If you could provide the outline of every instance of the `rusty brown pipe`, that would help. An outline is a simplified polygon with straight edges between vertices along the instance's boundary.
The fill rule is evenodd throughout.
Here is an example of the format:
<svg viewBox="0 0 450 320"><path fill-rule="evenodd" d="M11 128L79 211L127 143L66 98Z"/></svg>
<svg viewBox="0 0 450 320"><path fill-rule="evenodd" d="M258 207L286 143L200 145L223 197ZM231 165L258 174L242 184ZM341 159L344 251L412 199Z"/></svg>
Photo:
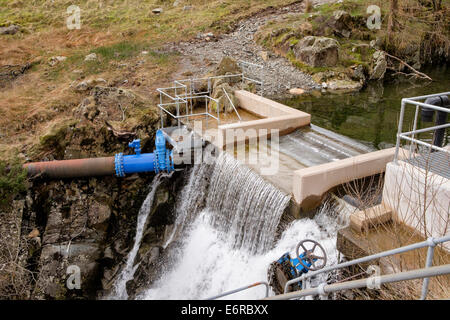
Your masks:
<svg viewBox="0 0 450 320"><path fill-rule="evenodd" d="M46 178L58 178L56 179L69 178L86 177L115 175L115 157L105 157L103 158L82 159L70 160L29 163L24 165L24 168L28 171L28 175L33 177L40 175Z"/></svg>

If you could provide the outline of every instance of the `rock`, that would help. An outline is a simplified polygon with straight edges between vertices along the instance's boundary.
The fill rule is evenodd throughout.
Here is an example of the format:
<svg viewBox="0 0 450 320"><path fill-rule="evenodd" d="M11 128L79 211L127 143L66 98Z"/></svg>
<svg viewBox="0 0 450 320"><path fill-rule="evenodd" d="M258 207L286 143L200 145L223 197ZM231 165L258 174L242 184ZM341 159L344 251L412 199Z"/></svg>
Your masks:
<svg viewBox="0 0 450 320"><path fill-rule="evenodd" d="M106 205L97 202L93 202L89 208L88 216L89 218L89 225L96 229L99 229L106 230L107 224L108 221L111 215L111 209Z"/></svg>
<svg viewBox="0 0 450 320"><path fill-rule="evenodd" d="M305 22L300 25L298 30L301 34L306 35L311 35L313 32L313 27L311 23L309 22Z"/></svg>
<svg viewBox="0 0 450 320"><path fill-rule="evenodd" d="M236 60L232 58L227 56L222 59L215 73L218 76L220 76L228 74L238 74L242 72L242 71L239 65Z"/></svg>
<svg viewBox="0 0 450 320"><path fill-rule="evenodd" d="M193 6L188 5L183 7L183 11L188 11L193 9Z"/></svg>
<svg viewBox="0 0 450 320"><path fill-rule="evenodd" d="M94 61L98 59L96 54L94 53L90 53L92 54L87 55L84 60L85 61Z"/></svg>
<svg viewBox="0 0 450 320"><path fill-rule="evenodd" d="M366 77L365 72L363 65L359 65L354 68L353 67L353 71L352 78L356 80L364 82L366 81Z"/></svg>
<svg viewBox="0 0 450 320"><path fill-rule="evenodd" d="M289 93L295 95L301 95L305 93L305 90L300 88L293 88L289 90Z"/></svg>
<svg viewBox="0 0 450 320"><path fill-rule="evenodd" d="M225 94L224 89L228 95L233 103L233 104L237 109L239 101L234 95L234 90L227 82L223 82L218 85L213 89L212 96L213 98L218 100L220 108L219 109L220 112L234 112L234 108ZM217 113L217 105L214 101L210 101L210 107Z"/></svg>
<svg viewBox="0 0 450 320"><path fill-rule="evenodd" d="M371 70L369 79L372 80L379 80L383 79L387 69L387 61L384 52L380 51L376 51L373 55L372 60L372 68Z"/></svg>
<svg viewBox="0 0 450 320"><path fill-rule="evenodd" d="M35 228L36 229L34 229L29 233L27 237L30 239L37 237L41 236L40 235L40 234L39 230Z"/></svg>
<svg viewBox="0 0 450 320"><path fill-rule="evenodd" d="M20 31L20 27L16 25L11 25L7 27L0 27L0 35L13 35Z"/></svg>
<svg viewBox="0 0 450 320"><path fill-rule="evenodd" d="M351 33L351 29L352 19L351 15L347 12L342 10L338 10L333 12L333 18L332 27L334 28L334 32L338 35L348 38L350 37Z"/></svg>
<svg viewBox="0 0 450 320"><path fill-rule="evenodd" d="M374 40L370 41L369 45L371 46L369 47L379 50L381 49L383 44L383 40L381 38L377 37L376 40Z"/></svg>
<svg viewBox="0 0 450 320"><path fill-rule="evenodd" d="M297 59L298 59L312 67L328 67L335 66L339 59L339 43L335 39L323 37L307 36L298 42L294 47L294 53Z"/></svg>
<svg viewBox="0 0 450 320"><path fill-rule="evenodd" d="M260 50L259 55L266 63L269 59L269 55L267 51L261 51Z"/></svg>
<svg viewBox="0 0 450 320"><path fill-rule="evenodd" d="M156 8L152 10L152 13L155 14L160 14L164 11L163 10L162 8Z"/></svg>
<svg viewBox="0 0 450 320"><path fill-rule="evenodd" d="M80 82L77 86L76 84L75 90L76 92L80 92L87 91L89 88L87 81L84 81Z"/></svg>
<svg viewBox="0 0 450 320"><path fill-rule="evenodd" d="M24 65L6 65L0 66L0 88L9 84L18 77L23 74L28 70L30 69L32 65L30 64L26 64Z"/></svg>
<svg viewBox="0 0 450 320"><path fill-rule="evenodd" d="M345 91L357 91L361 89L363 85L359 82L350 80L342 80L338 79L336 80L332 80L328 82L327 81L328 88L329 90L340 91L340 90Z"/></svg>
<svg viewBox="0 0 450 320"><path fill-rule="evenodd" d="M182 1L183 0L175 0L173 4L174 7L176 7L180 5Z"/></svg>
<svg viewBox="0 0 450 320"><path fill-rule="evenodd" d="M114 256L112 248L109 246L104 250L103 257L105 259L109 259L113 260L114 258Z"/></svg>
<svg viewBox="0 0 450 320"><path fill-rule="evenodd" d="M81 290L87 297L90 294L95 293L97 276L99 265L97 261L101 258L101 254L98 244L82 242L77 243L73 242L69 244L57 244L43 245L39 263L40 269L38 280L36 284L36 298L41 299L46 297L50 297L54 299L61 299L65 298L69 291L66 285L68 266L75 266L79 268L81 280Z"/></svg>
<svg viewBox="0 0 450 320"><path fill-rule="evenodd" d="M86 80L82 81L75 86L74 89L77 92L84 92L90 90L96 86L101 85L106 85L107 83L107 81L101 78L96 78L98 79L94 79ZM73 87L73 85L70 86Z"/></svg>
<svg viewBox="0 0 450 320"><path fill-rule="evenodd" d="M49 59L49 64L50 66L54 66L68 59L66 58L68 57L62 56L54 56Z"/></svg>

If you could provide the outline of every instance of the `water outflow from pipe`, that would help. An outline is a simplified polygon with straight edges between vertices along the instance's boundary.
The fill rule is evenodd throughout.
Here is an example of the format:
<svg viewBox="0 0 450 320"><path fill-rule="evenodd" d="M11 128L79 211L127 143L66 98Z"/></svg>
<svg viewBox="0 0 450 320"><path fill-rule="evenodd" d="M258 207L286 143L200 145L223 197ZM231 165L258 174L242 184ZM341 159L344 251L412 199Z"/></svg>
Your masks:
<svg viewBox="0 0 450 320"><path fill-rule="evenodd" d="M331 263L336 263L335 238L338 227L334 220L326 215L326 209L313 220L309 219L299 220L291 224L274 247L274 237L282 214L288 205L289 198L247 167L242 165L229 154L222 153L214 164L205 164L194 166L177 205L177 218L174 232L166 245L172 259L171 264L158 281L152 284L138 299L202 299L255 282L267 280L267 269L270 263L288 251L293 252L298 241L309 238L319 241L326 249ZM231 296L230 299L252 299L264 297L264 288L260 287ZM174 247L168 245L175 239L182 244Z"/></svg>
<svg viewBox="0 0 450 320"><path fill-rule="evenodd" d="M136 229L136 233L133 246L130 252L128 253L125 265L113 286L113 290L111 294L108 298L111 299L124 300L128 298L126 287L128 281L133 279L135 271L139 265L137 262L135 265L135 260L143 237L147 220L152 208L156 191L164 178L169 177L173 174L173 172L169 174L165 173L160 173L153 179L150 191L144 201L139 211L138 216Z"/></svg>

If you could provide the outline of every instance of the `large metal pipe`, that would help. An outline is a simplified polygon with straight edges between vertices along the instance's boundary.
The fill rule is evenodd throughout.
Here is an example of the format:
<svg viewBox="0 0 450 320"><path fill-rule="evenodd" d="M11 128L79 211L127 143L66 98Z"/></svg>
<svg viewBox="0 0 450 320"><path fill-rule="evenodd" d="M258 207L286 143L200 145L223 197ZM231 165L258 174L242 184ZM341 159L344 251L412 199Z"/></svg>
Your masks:
<svg viewBox="0 0 450 320"><path fill-rule="evenodd" d="M85 159L43 162L25 164L24 167L28 172L28 176L35 176L40 175L45 178L57 178L55 179L100 176L115 175L118 177L123 177L128 174L148 172L153 172L158 173L162 171L169 172L174 171L174 166L173 153L166 148L166 140L162 131L158 130L156 134L156 149L154 153L141 154L141 145L140 138L129 143L129 147L134 148L136 154L132 155L123 155L123 153L117 154L113 157Z"/></svg>
<svg viewBox="0 0 450 320"><path fill-rule="evenodd" d="M443 96L439 96L426 99L424 103L445 108L450 108L450 101L446 95L441 95ZM445 132L445 128L440 129L436 129L433 140L433 145L438 147L442 147L444 140ZM432 122L435 110L423 106L421 114L423 122ZM447 121L448 112L442 111L438 111L436 117L435 122L436 126L444 125Z"/></svg>
<svg viewBox="0 0 450 320"><path fill-rule="evenodd" d="M40 162L25 164L24 167L28 172L28 176L35 176L40 175L45 178L72 178L83 177L100 176L115 175L115 157L105 157L103 158L81 159L71 160Z"/></svg>

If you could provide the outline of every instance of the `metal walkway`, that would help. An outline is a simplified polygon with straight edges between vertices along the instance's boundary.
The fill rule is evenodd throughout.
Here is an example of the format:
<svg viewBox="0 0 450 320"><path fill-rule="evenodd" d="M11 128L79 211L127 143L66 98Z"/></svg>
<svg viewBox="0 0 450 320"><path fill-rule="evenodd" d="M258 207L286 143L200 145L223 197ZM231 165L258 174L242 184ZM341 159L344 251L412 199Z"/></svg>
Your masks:
<svg viewBox="0 0 450 320"><path fill-rule="evenodd" d="M404 161L410 164L422 169L436 174L448 179L450 179L450 154L445 152L437 151L439 152L433 152L426 155L421 155L411 159L405 159Z"/></svg>

